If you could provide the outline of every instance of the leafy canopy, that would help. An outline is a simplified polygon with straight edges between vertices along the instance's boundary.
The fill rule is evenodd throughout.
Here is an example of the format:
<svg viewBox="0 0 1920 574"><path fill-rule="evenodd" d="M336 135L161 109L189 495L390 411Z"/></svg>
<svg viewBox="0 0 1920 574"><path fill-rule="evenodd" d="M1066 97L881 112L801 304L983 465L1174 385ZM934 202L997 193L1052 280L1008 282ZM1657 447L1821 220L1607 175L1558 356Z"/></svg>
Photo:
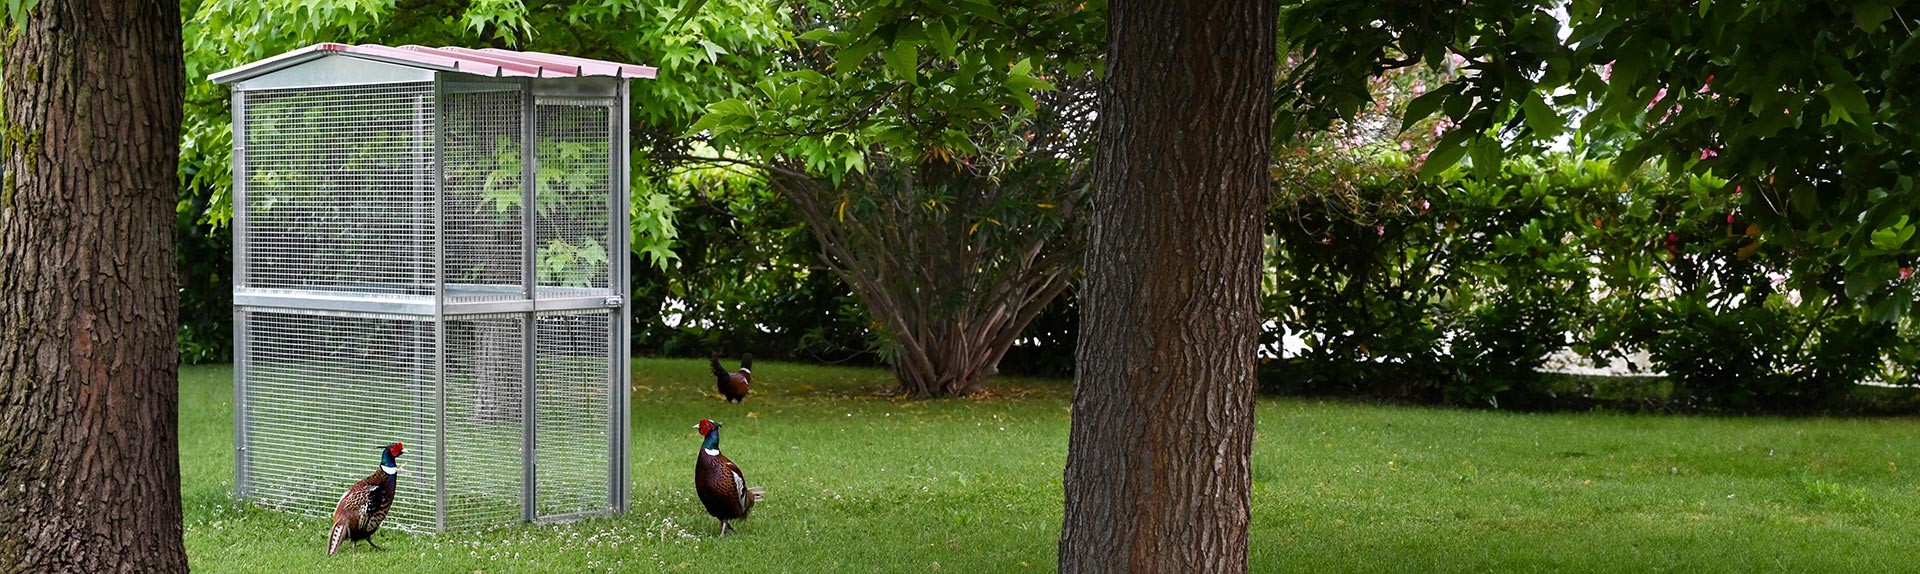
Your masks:
<svg viewBox="0 0 1920 574"><path fill-rule="evenodd" d="M1304 59L1287 79L1279 136L1351 115L1370 99L1364 82L1385 69L1456 62L1466 72L1408 104L1409 121L1440 113L1453 127L1435 146L1422 171L1430 175L1468 156L1479 171L1492 169L1509 150L1536 150L1570 129L1575 142L1618 151L1617 169L1631 170L1649 158L1660 158L1669 170L1725 178L1724 194L1737 196L1740 212L1755 219L1769 248L1790 251L1796 287L1815 296L1835 292L1859 303L1866 316L1885 322L1911 313L1915 285L1900 276L1915 263L1914 221L1919 220L1920 123L1915 94L1920 92L1920 14L1896 0L1846 2L1598 0L1469 1L1443 7L1429 0L1291 1L1282 24L1283 36Z"/></svg>

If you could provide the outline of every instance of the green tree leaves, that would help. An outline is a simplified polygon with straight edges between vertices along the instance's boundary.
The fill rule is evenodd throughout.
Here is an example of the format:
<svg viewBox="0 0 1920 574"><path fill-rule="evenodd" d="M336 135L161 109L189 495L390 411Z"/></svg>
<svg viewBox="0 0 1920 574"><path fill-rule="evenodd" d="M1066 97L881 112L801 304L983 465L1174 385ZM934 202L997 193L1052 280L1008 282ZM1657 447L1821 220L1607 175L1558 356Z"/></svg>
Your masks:
<svg viewBox="0 0 1920 574"><path fill-rule="evenodd" d="M1406 126L1440 110L1468 138L1443 138L1422 173L1435 175L1465 152L1479 165L1497 157L1480 142L1492 128L1503 146L1515 152L1533 151L1570 130L1587 153L1617 155L1616 168L1633 169L1652 158L1670 175L1715 173L1727 177L1741 213L1767 228L1772 244L1796 254L1787 264L1801 277L1852 277L1847 290L1863 308L1892 309L1886 298L1911 301L1915 284L1881 281L1888 271L1920 261L1920 248L1886 233L1888 223L1901 215L1920 220L1920 194L1898 184L1920 174L1920 77L1920 20L1885 1L1819 2L1768 0L1740 3L1575 0L1564 4L1542 0L1515 2L1472 1L1440 12L1417 0L1385 0L1362 3L1297 0L1288 3L1283 29L1296 54L1284 109L1308 127L1351 115L1364 84L1384 70L1439 61L1466 71L1407 105ZM1553 21L1564 22L1568 40L1558 40Z"/></svg>

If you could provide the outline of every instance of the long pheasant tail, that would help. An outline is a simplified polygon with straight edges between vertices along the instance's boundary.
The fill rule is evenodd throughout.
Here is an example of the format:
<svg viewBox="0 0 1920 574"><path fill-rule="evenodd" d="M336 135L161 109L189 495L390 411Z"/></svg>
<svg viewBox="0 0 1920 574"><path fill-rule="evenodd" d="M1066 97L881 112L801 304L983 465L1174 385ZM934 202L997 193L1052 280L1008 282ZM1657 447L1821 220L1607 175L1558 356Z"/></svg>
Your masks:
<svg viewBox="0 0 1920 574"><path fill-rule="evenodd" d="M748 496L745 502L745 512L743 512L743 516L748 512L750 512L755 503L763 500L764 487L749 487L747 490Z"/></svg>
<svg viewBox="0 0 1920 574"><path fill-rule="evenodd" d="M741 362L741 369L746 370L750 370L752 363L752 354L743 354Z"/></svg>
<svg viewBox="0 0 1920 574"><path fill-rule="evenodd" d="M342 543L346 539L348 531L346 525L336 523L330 532L327 550L327 555L331 556L335 554Z"/></svg>
<svg viewBox="0 0 1920 574"><path fill-rule="evenodd" d="M728 373L723 369L718 360L718 355L715 351L714 353L710 353L710 364L713 374L721 380L723 381L727 379Z"/></svg>

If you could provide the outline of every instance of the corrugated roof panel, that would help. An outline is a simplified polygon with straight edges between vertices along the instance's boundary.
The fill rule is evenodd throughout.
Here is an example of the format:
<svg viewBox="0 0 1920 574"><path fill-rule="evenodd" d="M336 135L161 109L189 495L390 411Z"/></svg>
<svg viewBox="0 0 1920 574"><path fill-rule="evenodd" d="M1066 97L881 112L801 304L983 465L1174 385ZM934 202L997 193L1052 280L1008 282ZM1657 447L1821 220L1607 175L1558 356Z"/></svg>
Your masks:
<svg viewBox="0 0 1920 574"><path fill-rule="evenodd" d="M657 68L537 52L526 52L488 48L479 50L457 47L402 46L398 48L372 44L352 45L322 42L210 75L209 80L217 83L228 84L299 65L319 58L338 55L443 72L457 72L490 77L523 77L556 78L594 76L625 78L655 78Z"/></svg>

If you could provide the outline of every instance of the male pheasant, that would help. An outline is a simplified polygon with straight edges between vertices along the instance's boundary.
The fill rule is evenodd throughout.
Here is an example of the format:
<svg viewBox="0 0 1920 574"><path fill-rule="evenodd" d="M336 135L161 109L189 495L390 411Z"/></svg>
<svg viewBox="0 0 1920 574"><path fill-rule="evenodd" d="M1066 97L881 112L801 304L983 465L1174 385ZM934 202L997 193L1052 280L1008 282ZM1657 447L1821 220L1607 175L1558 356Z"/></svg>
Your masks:
<svg viewBox="0 0 1920 574"><path fill-rule="evenodd" d="M733 530L729 521L746 518L756 501L762 500L764 488L760 487L747 487L741 469L719 451L719 435L720 423L710 420L701 420L697 427L705 439L697 459L695 474L696 490L701 501L710 515L721 521L720 535L724 535Z"/></svg>
<svg viewBox="0 0 1920 574"><path fill-rule="evenodd" d="M750 370L752 359L751 355L743 355L740 368L737 372L729 373L720 365L717 351L709 354L712 372L716 378L717 389L728 402L743 402L749 391L752 375Z"/></svg>
<svg viewBox="0 0 1920 574"><path fill-rule="evenodd" d="M354 544L365 539L374 549L381 549L370 539L387 515L393 501L399 469L395 458L404 454L404 444L397 442L382 449L381 467L370 476L356 483L345 492L337 504L328 541L327 555L335 554L343 542Z"/></svg>

